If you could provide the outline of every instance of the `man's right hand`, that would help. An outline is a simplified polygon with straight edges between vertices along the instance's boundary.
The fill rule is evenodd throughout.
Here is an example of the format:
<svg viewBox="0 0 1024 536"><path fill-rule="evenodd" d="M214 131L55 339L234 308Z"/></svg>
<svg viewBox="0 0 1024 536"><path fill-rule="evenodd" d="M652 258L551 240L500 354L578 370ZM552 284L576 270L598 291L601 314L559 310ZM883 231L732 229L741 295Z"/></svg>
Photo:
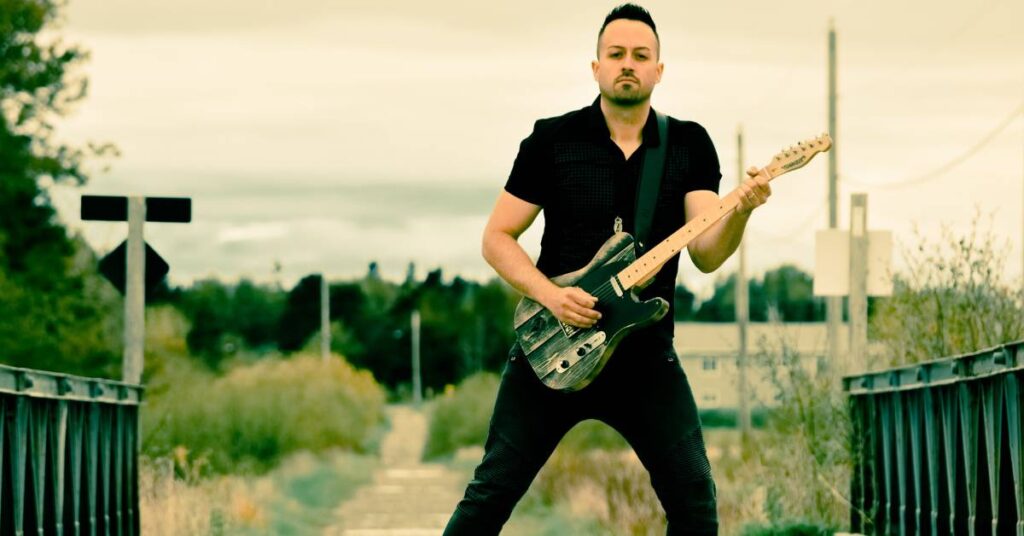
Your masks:
<svg viewBox="0 0 1024 536"><path fill-rule="evenodd" d="M582 328L591 328L601 317L601 313L594 309L598 299L578 287L555 287L540 298L539 302L550 311L559 321L572 326Z"/></svg>

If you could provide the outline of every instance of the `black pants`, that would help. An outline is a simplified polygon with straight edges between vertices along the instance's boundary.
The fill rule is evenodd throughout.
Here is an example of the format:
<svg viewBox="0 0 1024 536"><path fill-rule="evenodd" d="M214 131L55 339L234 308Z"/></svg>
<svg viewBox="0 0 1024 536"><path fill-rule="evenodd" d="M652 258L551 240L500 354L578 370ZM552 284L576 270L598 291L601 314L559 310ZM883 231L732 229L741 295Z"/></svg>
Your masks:
<svg viewBox="0 0 1024 536"><path fill-rule="evenodd" d="M640 345L630 344L618 349L595 380L588 387L576 392L555 391L541 383L518 348L514 348L504 367L486 442L484 456L446 528L444 536L498 534L536 475L567 431L583 419L598 419L613 427L627 440L650 475L652 485L666 513L669 535L683 534L694 535L717 534L716 492L704 446L697 410L686 376L672 352L644 350Z"/></svg>

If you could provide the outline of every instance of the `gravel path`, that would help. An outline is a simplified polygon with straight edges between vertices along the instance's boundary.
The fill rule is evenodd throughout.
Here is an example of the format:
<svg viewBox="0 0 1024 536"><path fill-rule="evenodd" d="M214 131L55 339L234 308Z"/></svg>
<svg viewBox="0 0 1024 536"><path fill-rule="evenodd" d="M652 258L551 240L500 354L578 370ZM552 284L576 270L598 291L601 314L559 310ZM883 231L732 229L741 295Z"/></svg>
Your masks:
<svg viewBox="0 0 1024 536"><path fill-rule="evenodd" d="M422 412L411 407L395 405L387 408L392 426L381 444L381 467L374 476L372 483L358 490L352 498L339 506L335 513L336 523L324 532L324 536L436 536L441 533L461 496L465 486L464 477L440 464L424 463L420 461L427 434L427 418Z"/></svg>

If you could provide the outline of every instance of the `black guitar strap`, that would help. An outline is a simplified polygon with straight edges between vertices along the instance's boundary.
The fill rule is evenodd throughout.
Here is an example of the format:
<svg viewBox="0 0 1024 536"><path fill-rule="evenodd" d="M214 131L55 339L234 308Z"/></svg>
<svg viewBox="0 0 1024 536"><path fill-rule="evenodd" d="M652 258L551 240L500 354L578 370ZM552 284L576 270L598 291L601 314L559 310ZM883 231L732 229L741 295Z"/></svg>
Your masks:
<svg viewBox="0 0 1024 536"><path fill-rule="evenodd" d="M661 181L664 171L668 142L668 123L667 116L655 111L658 124L659 143L655 146L648 146L641 168L640 179L637 189L637 194L635 216L635 225L636 253L638 257L645 252L650 231Z"/></svg>

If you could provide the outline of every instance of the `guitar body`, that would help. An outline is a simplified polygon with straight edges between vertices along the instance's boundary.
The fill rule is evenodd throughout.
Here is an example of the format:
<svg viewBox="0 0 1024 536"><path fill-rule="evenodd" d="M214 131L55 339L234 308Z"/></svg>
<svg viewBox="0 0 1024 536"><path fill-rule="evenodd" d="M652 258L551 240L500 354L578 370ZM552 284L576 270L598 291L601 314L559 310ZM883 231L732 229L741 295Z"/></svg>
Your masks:
<svg viewBox="0 0 1024 536"><path fill-rule="evenodd" d="M589 385L601 371L619 343L629 332L660 320L669 310L669 303L660 297L640 302L632 289L623 291L613 279L636 259L633 237L627 233L616 233L604 243L591 262L579 270L553 278L553 282L562 287L576 286L599 298L595 308L603 317L590 329L577 328L563 324L543 306L528 298L523 298L516 308L514 322L517 340L533 370L544 384L554 389L566 391L577 391Z"/></svg>

